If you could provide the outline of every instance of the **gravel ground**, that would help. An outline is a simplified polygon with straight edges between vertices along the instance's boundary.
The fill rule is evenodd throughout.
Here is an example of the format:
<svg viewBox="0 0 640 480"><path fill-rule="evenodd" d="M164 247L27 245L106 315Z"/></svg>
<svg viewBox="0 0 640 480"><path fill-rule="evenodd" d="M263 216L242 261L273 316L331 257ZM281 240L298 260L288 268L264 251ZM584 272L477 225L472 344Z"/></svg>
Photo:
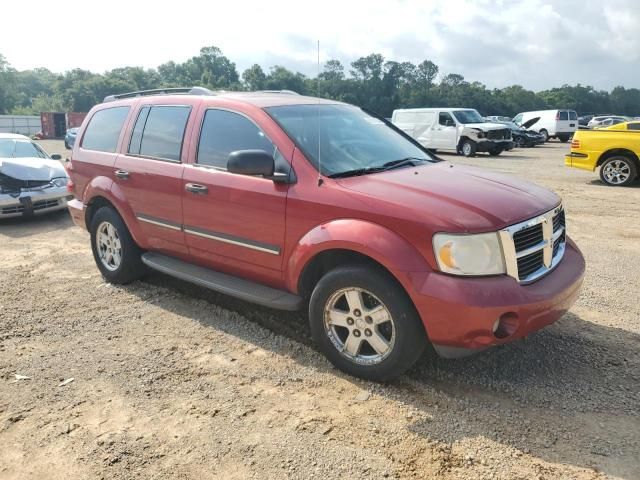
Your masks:
<svg viewBox="0 0 640 480"><path fill-rule="evenodd" d="M593 174L565 168L562 160L567 144L551 143L544 146L501 155L471 159L447 156L453 162L477 165L527 178L558 191L565 199L569 231L587 256L588 270L582 294L576 305L556 324L523 340L467 359L445 361L424 357L414 369L393 384L380 385L357 380L335 370L312 346L305 315L284 313L249 305L158 274L124 287L105 284L92 260L88 234L73 226L66 212L35 219L0 222L0 479L169 478L173 479L318 478L563 479L640 478L640 312L638 293L640 185L615 189L603 186ZM42 142L48 151L66 154L59 142ZM31 377L16 381L16 374Z"/></svg>

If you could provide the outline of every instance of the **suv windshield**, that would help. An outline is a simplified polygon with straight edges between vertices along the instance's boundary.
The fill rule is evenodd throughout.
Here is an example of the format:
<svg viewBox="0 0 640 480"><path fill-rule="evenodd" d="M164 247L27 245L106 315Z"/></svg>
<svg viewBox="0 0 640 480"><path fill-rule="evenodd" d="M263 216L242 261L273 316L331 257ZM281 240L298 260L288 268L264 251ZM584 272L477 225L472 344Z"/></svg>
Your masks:
<svg viewBox="0 0 640 480"><path fill-rule="evenodd" d="M417 162L433 160L427 153L377 118L370 115L358 108L347 105L313 104L269 107L265 109L300 148L315 168L321 163L321 174L329 176L335 176L349 172L368 173L388 167L392 163L407 160L402 166Z"/></svg>
<svg viewBox="0 0 640 480"><path fill-rule="evenodd" d="M23 158L27 157L48 158L48 156L37 146L33 143L29 141L10 139L0 139L0 158Z"/></svg>
<svg viewBox="0 0 640 480"><path fill-rule="evenodd" d="M458 110L452 112L455 117L460 123L465 124L480 123L484 123L484 120L476 110Z"/></svg>

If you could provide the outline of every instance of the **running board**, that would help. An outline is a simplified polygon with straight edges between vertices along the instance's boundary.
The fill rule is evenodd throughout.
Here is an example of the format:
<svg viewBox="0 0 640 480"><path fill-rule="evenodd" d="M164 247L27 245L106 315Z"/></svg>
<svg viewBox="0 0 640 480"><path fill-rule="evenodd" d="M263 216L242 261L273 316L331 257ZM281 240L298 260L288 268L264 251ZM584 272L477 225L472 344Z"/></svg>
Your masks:
<svg viewBox="0 0 640 480"><path fill-rule="evenodd" d="M155 270L191 283L253 303L276 309L293 311L301 308L304 299L299 296L223 273L182 261L176 258L149 252L142 255L142 263Z"/></svg>

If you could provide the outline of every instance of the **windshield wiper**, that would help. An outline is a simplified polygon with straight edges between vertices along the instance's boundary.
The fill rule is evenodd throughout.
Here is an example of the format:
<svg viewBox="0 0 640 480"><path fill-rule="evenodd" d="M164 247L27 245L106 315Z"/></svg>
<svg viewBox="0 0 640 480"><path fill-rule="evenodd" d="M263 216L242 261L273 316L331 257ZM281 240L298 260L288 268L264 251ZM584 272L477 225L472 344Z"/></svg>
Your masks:
<svg viewBox="0 0 640 480"><path fill-rule="evenodd" d="M354 169L336 173L329 175L330 178L338 178L363 175L390 170L407 166L415 166L415 162L425 162L428 160L415 157L407 157L402 159L390 161L380 166L376 166Z"/></svg>

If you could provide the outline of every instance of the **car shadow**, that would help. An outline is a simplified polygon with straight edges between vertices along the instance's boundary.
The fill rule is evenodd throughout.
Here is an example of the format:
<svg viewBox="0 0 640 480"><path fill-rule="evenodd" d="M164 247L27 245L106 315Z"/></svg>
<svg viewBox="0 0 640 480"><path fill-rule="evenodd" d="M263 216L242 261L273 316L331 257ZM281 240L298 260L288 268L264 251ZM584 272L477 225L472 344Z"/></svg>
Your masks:
<svg viewBox="0 0 640 480"><path fill-rule="evenodd" d="M304 365L322 372L328 372L384 397L411 405L418 413L407 430L428 440L450 444L457 441L484 437L504 447L510 447L543 460L596 470L625 478L634 478L640 466L637 454L640 449L640 422L637 414L640 410L640 334L596 324L570 312L555 324L523 340L489 350L471 357L455 360L445 360L427 354L406 374L394 382L383 385L356 379L335 369L324 358L279 350L278 354L287 355ZM276 333L314 349L305 312L283 312L254 305L186 283L158 273L152 273L142 281L124 287L143 298L147 298L149 284L179 292L189 298L202 300L236 313ZM154 298L154 304L168 311L193 319L212 329L221 328L219 320L203 310L196 313L168 295ZM229 328L227 323L223 331L265 349L274 348L266 339L250 337L246 327Z"/></svg>
<svg viewBox="0 0 640 480"><path fill-rule="evenodd" d="M612 187L608 185L603 182L598 177L597 179L593 179L588 182L590 184L596 186L604 187L609 188L625 188L629 189L640 188L640 179L637 178L636 180L629 185L625 186L620 186Z"/></svg>
<svg viewBox="0 0 640 480"><path fill-rule="evenodd" d="M17 217L0 219L0 234L15 238L29 237L33 235L53 232L73 227L74 225L68 210L62 210L40 215L36 215L29 217Z"/></svg>

